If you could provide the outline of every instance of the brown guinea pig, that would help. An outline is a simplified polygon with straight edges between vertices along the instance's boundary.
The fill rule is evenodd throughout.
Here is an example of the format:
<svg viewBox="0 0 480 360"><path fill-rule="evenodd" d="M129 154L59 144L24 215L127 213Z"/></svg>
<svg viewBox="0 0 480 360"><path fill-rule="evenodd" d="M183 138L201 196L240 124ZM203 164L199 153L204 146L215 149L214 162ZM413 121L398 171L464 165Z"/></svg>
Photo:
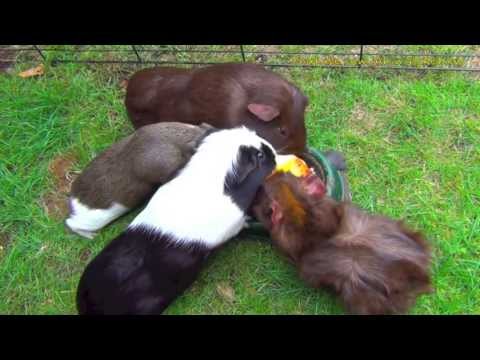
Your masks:
<svg viewBox="0 0 480 360"><path fill-rule="evenodd" d="M86 238L93 238L100 229L129 211L139 206L147 200L160 185L165 183L174 177L175 173L186 164L195 151L196 147L205 136L215 129L206 123L199 126L172 122L164 122L143 127L132 134L112 145L96 157L83 171L73 183L69 200L70 210L69 216L65 223L70 230Z"/></svg>
<svg viewBox="0 0 480 360"><path fill-rule="evenodd" d="M319 177L298 178L288 173L277 173L267 179L263 188L258 194L252 210L256 218L268 228L274 243L279 249L298 268L300 277L313 287L329 289L339 296L347 311L354 314L395 314L404 313L415 303L417 296L431 291L429 270L431 258L429 247L421 234L410 229L400 221L396 221L383 216L369 214L349 203L338 202L325 195L325 187Z"/></svg>
<svg viewBox="0 0 480 360"><path fill-rule="evenodd" d="M157 67L141 70L135 73L128 82L125 104L130 118L135 128L154 123L168 121L184 122L196 125L203 121L219 129L226 129L243 125L251 129L271 143L279 153L301 153L306 147L306 131L304 121L304 113L309 100L298 88L277 74L257 64L238 64L230 63L192 69L165 67Z"/></svg>

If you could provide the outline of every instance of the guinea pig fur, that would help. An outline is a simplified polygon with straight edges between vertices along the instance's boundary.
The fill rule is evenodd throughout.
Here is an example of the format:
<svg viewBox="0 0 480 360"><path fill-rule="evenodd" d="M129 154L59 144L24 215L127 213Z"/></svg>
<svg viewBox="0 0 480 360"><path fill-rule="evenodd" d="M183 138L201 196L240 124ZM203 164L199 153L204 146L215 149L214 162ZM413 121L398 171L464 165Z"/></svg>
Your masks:
<svg viewBox="0 0 480 360"><path fill-rule="evenodd" d="M256 131L258 135L266 139L280 153L303 152L306 145L305 110L308 104L308 99L301 90L278 74L269 70L258 64L231 63L188 69L165 67L157 67L141 70L135 73L128 82L125 104L130 118L135 128L154 123L166 121L175 121L196 124L200 121L205 122L219 129L226 129L243 125Z"/></svg>
<svg viewBox="0 0 480 360"><path fill-rule="evenodd" d="M313 287L329 289L339 296L347 311L354 314L396 314L405 313L415 302L418 295L432 291L429 271L431 257L429 247L421 234L410 229L402 222L393 220L383 216L370 214L349 203L336 201L325 195L324 191L312 191L322 187L320 178L300 179L284 173L268 177L253 206L253 213L269 230L274 243L283 254L297 267L300 277Z"/></svg>
<svg viewBox="0 0 480 360"><path fill-rule="evenodd" d="M89 263L81 277L77 293L77 306L80 314L159 314L195 280L207 257L222 244L239 233L246 223L246 213L264 179L274 169L276 153L269 143L243 127L214 132L205 137L190 160L177 176L158 189L143 210L133 221L123 233L113 240Z"/></svg>
<svg viewBox="0 0 480 360"><path fill-rule="evenodd" d="M194 152L196 147L203 137L213 129L210 125L204 124L197 126L187 124L171 122L149 125L137 130L131 135L116 143L96 157L73 183L69 199L70 207L70 213L66 223L67 227L74 232L87 238L93 238L100 229L127 212L144 203L151 196L158 186L168 181L176 171L186 164Z"/></svg>

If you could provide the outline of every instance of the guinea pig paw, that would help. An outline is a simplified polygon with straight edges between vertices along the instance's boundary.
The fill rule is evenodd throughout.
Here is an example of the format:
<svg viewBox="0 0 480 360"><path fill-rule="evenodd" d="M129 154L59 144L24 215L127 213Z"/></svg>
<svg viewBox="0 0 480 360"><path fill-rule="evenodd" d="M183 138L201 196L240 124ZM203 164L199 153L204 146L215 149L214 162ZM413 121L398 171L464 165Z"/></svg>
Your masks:
<svg viewBox="0 0 480 360"><path fill-rule="evenodd" d="M82 236L83 237L91 240L92 239L97 235L97 233L93 231L84 230L70 227L66 222L65 225L65 226L67 230L71 233Z"/></svg>
<svg viewBox="0 0 480 360"><path fill-rule="evenodd" d="M96 232L92 232L83 230L75 230L76 233L81 236L88 239L92 240L97 234Z"/></svg>
<svg viewBox="0 0 480 360"><path fill-rule="evenodd" d="M92 240L97 234L95 231L80 229L74 226L70 218L66 220L65 220L64 224L66 229L71 233L77 235L79 235L84 238Z"/></svg>

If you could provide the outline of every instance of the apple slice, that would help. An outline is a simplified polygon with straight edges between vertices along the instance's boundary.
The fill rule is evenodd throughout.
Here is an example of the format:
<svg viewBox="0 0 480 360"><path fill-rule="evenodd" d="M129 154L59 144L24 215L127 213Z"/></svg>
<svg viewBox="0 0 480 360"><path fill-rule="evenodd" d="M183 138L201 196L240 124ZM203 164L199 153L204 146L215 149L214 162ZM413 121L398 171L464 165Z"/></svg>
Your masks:
<svg viewBox="0 0 480 360"><path fill-rule="evenodd" d="M305 177L313 173L313 169L309 168L305 161L298 157L294 155L277 155L276 160L277 164L274 172L289 172L297 177Z"/></svg>

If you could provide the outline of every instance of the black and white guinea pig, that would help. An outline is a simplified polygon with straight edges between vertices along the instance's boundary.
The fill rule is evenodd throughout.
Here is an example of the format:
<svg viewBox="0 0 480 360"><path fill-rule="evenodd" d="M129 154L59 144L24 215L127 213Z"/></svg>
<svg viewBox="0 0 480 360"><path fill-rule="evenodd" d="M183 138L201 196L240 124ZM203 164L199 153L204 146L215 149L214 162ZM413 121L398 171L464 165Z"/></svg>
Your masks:
<svg viewBox="0 0 480 360"><path fill-rule="evenodd" d="M238 233L246 224L248 210L265 178L273 171L276 163L276 152L270 144L245 127L215 131L204 138L194 155L176 177L158 189L145 208L133 221L124 232L112 241L89 263L80 280L77 292L77 306L79 314L159 314L192 284L210 253Z"/></svg>
<svg viewBox="0 0 480 360"><path fill-rule="evenodd" d="M70 230L86 238L93 238L99 230L122 215L146 202L158 187L171 179L178 170L185 165L204 136L214 129L210 125L204 124L197 126L174 122L149 125L137 130L132 134L114 144L95 158L85 169L73 183L69 199L70 213L65 223Z"/></svg>

